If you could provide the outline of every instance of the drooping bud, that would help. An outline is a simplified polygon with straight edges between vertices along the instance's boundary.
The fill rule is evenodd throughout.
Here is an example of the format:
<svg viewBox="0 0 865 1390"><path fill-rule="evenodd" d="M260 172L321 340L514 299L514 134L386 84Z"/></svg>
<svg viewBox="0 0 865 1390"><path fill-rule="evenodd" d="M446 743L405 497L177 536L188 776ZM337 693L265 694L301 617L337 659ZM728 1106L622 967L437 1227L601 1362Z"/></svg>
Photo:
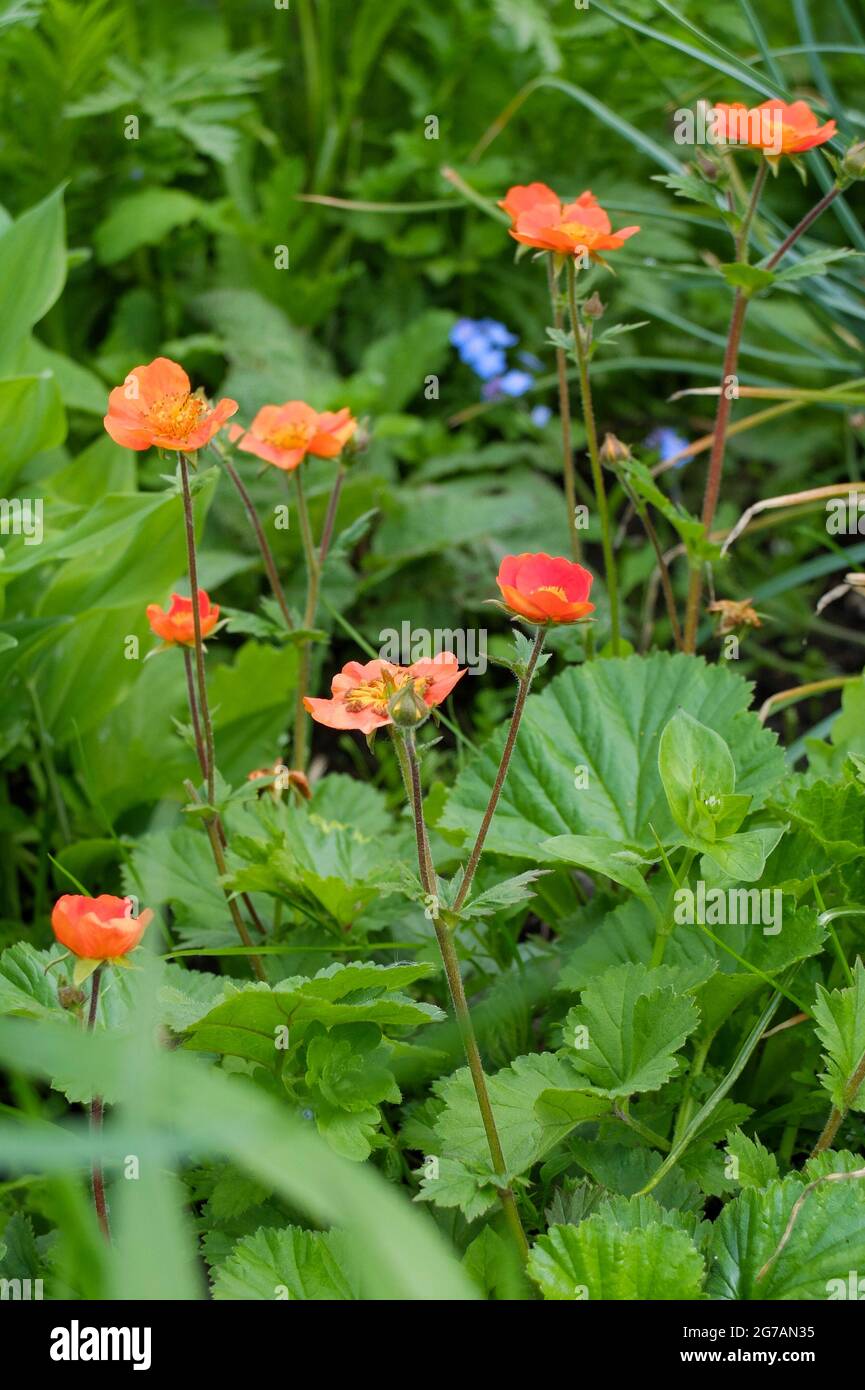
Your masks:
<svg viewBox="0 0 865 1390"><path fill-rule="evenodd" d="M587 318L593 320L599 319L603 316L606 307L601 300L599 295L596 290L583 304L583 315Z"/></svg>
<svg viewBox="0 0 865 1390"><path fill-rule="evenodd" d="M600 458L604 466L615 469L622 463L630 459L631 455L630 449L612 433L607 433L600 450Z"/></svg>
<svg viewBox="0 0 865 1390"><path fill-rule="evenodd" d="M404 729L414 729L423 724L430 714L430 708L418 693L414 681L410 679L393 694L388 702L388 712L396 727Z"/></svg>

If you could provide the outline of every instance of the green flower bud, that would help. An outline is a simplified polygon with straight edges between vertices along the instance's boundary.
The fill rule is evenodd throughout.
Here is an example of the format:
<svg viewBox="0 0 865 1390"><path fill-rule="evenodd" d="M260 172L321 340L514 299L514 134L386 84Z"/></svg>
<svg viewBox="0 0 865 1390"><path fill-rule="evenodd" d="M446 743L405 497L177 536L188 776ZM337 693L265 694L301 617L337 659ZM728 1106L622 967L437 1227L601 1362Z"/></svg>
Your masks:
<svg viewBox="0 0 865 1390"><path fill-rule="evenodd" d="M850 146L843 157L842 166L843 173L851 180L856 180L865 177L865 141L860 141Z"/></svg>
<svg viewBox="0 0 865 1390"><path fill-rule="evenodd" d="M415 682L410 680L396 691L391 697L387 706L390 717L398 728L413 729L423 724L430 714L430 708L418 693L415 686Z"/></svg>

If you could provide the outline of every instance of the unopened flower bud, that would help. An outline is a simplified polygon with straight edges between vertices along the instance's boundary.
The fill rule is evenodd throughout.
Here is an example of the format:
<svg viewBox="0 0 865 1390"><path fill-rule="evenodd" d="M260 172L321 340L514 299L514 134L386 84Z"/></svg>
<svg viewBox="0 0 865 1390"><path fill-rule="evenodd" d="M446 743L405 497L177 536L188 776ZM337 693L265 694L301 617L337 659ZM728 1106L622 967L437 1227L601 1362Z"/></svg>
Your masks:
<svg viewBox="0 0 865 1390"><path fill-rule="evenodd" d="M415 682L410 680L396 691L388 702L388 713L396 726L403 729L414 729L423 724L430 714L430 708L416 690Z"/></svg>
<svg viewBox="0 0 865 1390"><path fill-rule="evenodd" d="M585 317L595 320L599 319L603 316L606 307L602 302L596 290L583 304L583 313Z"/></svg>
<svg viewBox="0 0 865 1390"><path fill-rule="evenodd" d="M628 447L612 433L607 433L600 450L601 461L605 466L614 469L631 457L631 453Z"/></svg>
<svg viewBox="0 0 865 1390"><path fill-rule="evenodd" d="M859 141L848 148L842 160L842 170L849 180L855 180L865 177L865 141Z"/></svg>
<svg viewBox="0 0 865 1390"><path fill-rule="evenodd" d="M706 181L713 183L717 181L721 173L721 166L718 161L711 158L698 148L695 153L696 162L700 172Z"/></svg>

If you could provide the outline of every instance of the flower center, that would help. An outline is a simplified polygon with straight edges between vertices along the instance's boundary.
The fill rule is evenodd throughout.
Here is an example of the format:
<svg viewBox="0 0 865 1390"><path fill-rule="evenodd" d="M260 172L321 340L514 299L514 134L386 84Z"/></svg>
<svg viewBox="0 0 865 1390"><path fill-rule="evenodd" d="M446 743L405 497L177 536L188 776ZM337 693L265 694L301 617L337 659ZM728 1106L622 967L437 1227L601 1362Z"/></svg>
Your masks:
<svg viewBox="0 0 865 1390"><path fill-rule="evenodd" d="M388 715L388 702L397 691L413 681L417 693L422 697L430 683L428 678L412 678L407 671L396 671L364 683L348 691L344 701L348 711L354 713L370 710L382 716Z"/></svg>
<svg viewBox="0 0 865 1390"><path fill-rule="evenodd" d="M596 237L596 232L582 224L574 222L565 222L560 224L558 230L573 238L576 244L583 244L588 248L593 245Z"/></svg>
<svg viewBox="0 0 865 1390"><path fill-rule="evenodd" d="M559 586L549 585L544 585L535 590L536 593L545 592L553 594L563 601L567 601L567 597L563 588Z"/></svg>
<svg viewBox="0 0 865 1390"><path fill-rule="evenodd" d="M174 439L186 438L196 427L207 410L206 402L199 396L188 393L160 396L148 410L148 421L156 433Z"/></svg>
<svg viewBox="0 0 865 1390"><path fill-rule="evenodd" d="M270 436L271 442L279 448L288 450L298 448L305 449L314 434L314 427L310 424L302 422L296 422L277 429Z"/></svg>

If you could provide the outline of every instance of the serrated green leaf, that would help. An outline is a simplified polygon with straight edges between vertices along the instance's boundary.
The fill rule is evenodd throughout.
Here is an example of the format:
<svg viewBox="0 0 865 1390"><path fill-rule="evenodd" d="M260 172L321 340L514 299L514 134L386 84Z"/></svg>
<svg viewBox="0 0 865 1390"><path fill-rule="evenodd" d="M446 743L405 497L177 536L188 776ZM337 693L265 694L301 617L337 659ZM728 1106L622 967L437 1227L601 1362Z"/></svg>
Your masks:
<svg viewBox="0 0 865 1390"><path fill-rule="evenodd" d="M575 1226L555 1226L532 1247L528 1271L540 1288L545 1300L563 1301L581 1300L652 1301L693 1300L700 1298L705 1265L691 1238L683 1231L661 1224L625 1230L600 1212Z"/></svg>
<svg viewBox="0 0 865 1390"><path fill-rule="evenodd" d="M865 1112L865 1079L856 1084L854 1078L865 1057L865 969L861 957L857 957L854 968L854 983L850 987L828 991L821 985L817 984L817 998L813 1007L817 1033L824 1048L823 1060L828 1069L818 1077L832 1099L833 1106L845 1113L849 1109Z"/></svg>
<svg viewBox="0 0 865 1390"><path fill-rule="evenodd" d="M341 1301L361 1298L360 1282L351 1271L350 1253L340 1231L321 1232L305 1231L293 1225L282 1230L262 1229L238 1242L229 1258L221 1264L214 1278L212 1294L215 1301L261 1300L268 1301Z"/></svg>
<svg viewBox="0 0 865 1390"><path fill-rule="evenodd" d="M675 1054L699 1024L699 1012L690 998L677 996L672 988L659 988L656 974L642 965L626 964L607 971L584 990L581 1003L570 1011L562 1028L573 1065L593 1089L611 1097L624 1097L636 1092L657 1090L673 1075L677 1066Z"/></svg>

